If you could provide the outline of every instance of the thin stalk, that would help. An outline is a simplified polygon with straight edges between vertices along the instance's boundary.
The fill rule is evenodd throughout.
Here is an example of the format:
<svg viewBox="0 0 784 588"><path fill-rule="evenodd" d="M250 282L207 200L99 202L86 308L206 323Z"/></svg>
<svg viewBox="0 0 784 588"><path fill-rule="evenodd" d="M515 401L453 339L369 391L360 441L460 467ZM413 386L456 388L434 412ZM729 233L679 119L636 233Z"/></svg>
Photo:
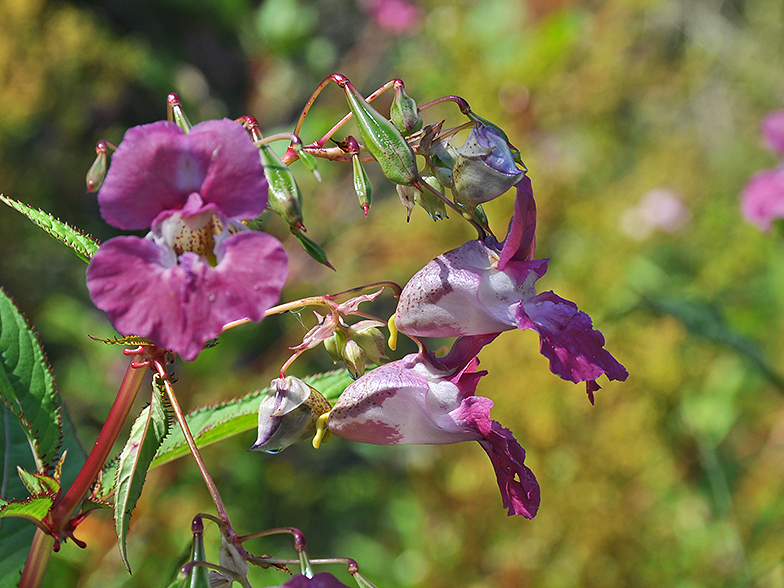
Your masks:
<svg viewBox="0 0 784 588"><path fill-rule="evenodd" d="M37 588L41 586L55 541L54 537L39 528L36 531L33 540L18 587L19 588Z"/></svg>
<svg viewBox="0 0 784 588"><path fill-rule="evenodd" d="M223 522L231 528L230 521L225 506L214 482L202 458L178 401L176 395L163 365L158 361L155 362L156 370L163 380L166 391L168 397L191 453L201 474L213 501L219 518Z"/></svg>

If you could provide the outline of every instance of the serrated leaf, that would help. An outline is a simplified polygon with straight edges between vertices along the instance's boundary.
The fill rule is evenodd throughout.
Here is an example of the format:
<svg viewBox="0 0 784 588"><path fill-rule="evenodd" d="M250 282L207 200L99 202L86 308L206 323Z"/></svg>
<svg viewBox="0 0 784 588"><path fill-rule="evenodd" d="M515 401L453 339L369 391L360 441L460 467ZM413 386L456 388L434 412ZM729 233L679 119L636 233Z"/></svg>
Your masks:
<svg viewBox="0 0 784 588"><path fill-rule="evenodd" d="M3 498L22 498L28 495L26 490L20 479L16 474L15 467L19 465L25 468L31 469L36 467L32 452L26 436L11 414L4 406L0 405L0 488L2 488ZM27 557L36 527L28 521L18 518L0 518L0 588L16 588ZM3 504L9 501L0 499Z"/></svg>
<svg viewBox="0 0 784 588"><path fill-rule="evenodd" d="M121 557L127 569L131 571L127 557L126 540L132 512L141 493L150 464L169 429L169 420L160 395L154 388L151 404L145 408L133 424L129 438L122 451L117 466L115 501L115 524Z"/></svg>
<svg viewBox="0 0 784 588"><path fill-rule="evenodd" d="M260 401L267 393L269 389L265 388L236 399L214 406L199 408L185 416L198 447L202 447L246 431L257 429L257 414ZM306 377L304 381L318 390L329 400L335 400L353 380L347 371L345 369ZM159 449L151 467L157 466L187 454L188 448L180 427L174 427Z"/></svg>
<svg viewBox="0 0 784 588"><path fill-rule="evenodd" d="M31 495L47 495L56 496L60 489L60 484L55 478L42 474L30 473L26 471L19 466L16 467L21 480Z"/></svg>
<svg viewBox="0 0 784 588"><path fill-rule="evenodd" d="M0 287L0 398L22 427L34 452L37 472L46 472L56 464L58 451L62 440L61 404L49 364L35 334L6 293Z"/></svg>
<svg viewBox="0 0 784 588"><path fill-rule="evenodd" d="M0 194L0 200L24 215L48 234L68 247L87 263L101 244L89 235L41 210L34 209L23 203Z"/></svg>
<svg viewBox="0 0 784 588"><path fill-rule="evenodd" d="M42 520L48 513L54 501L54 496L48 494L39 496L33 496L25 500L19 501L9 501L0 508L0 518L15 517L19 517L37 521Z"/></svg>

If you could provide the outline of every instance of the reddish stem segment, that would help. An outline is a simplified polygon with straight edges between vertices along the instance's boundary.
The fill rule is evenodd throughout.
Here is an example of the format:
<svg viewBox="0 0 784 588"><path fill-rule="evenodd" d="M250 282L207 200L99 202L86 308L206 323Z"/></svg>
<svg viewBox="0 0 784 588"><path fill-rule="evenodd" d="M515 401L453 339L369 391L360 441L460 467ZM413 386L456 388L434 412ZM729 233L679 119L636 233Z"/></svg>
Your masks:
<svg viewBox="0 0 784 588"><path fill-rule="evenodd" d="M79 505L86 495L104 465L121 430L129 414L147 370L136 367L142 358L142 355L134 355L127 369L116 398L105 423L101 430L92 450L73 484L59 501L54 505L49 517L54 532L63 531Z"/></svg>

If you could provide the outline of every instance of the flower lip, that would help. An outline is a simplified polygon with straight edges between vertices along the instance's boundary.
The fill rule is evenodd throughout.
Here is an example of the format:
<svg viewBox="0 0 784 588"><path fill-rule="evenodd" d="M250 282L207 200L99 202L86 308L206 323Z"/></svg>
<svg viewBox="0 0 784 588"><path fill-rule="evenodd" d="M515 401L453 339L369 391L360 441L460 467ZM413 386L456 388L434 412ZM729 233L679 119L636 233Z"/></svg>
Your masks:
<svg viewBox="0 0 784 588"><path fill-rule="evenodd" d="M134 230L149 228L163 211L183 208L193 193L197 193L203 202L215 204L228 218L253 218L263 212L268 196L267 183L257 150L250 137L240 124L228 119L206 121L195 125L187 135L174 123L162 121L130 128L112 157L111 164L98 196L102 216L108 223L121 229Z"/></svg>

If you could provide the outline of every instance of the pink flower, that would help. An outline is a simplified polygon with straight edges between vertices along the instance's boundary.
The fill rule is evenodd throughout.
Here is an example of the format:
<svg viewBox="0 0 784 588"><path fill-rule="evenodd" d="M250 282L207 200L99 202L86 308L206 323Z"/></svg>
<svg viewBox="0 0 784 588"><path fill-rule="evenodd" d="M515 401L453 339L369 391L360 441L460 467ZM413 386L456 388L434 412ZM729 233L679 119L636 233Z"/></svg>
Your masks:
<svg viewBox="0 0 784 588"><path fill-rule="evenodd" d="M762 231L769 231L773 220L784 217L784 164L776 168L759 172L753 176L745 188L741 200L742 213L746 220L757 225ZM762 130L763 138L769 148L784 156L784 109L771 114L763 121Z"/></svg>
<svg viewBox="0 0 784 588"><path fill-rule="evenodd" d="M395 322L399 331L409 335L425 337L444 337L493 334L516 328L534 330L540 335L541 353L550 360L550 370L562 378L577 383L585 380L589 397L593 403L593 392L599 389L596 379L603 374L614 380L625 380L629 373L604 347L605 340L600 332L593 329L590 317L579 310L575 304L551 292L536 293L535 282L547 272L548 260L534 260L536 211L529 177L524 177L518 184L515 210L505 242L501 245L492 238L469 241L459 248L441 255L429 263L410 280L400 296Z"/></svg>
<svg viewBox="0 0 784 588"><path fill-rule="evenodd" d="M276 303L287 276L287 257L280 243L270 235L247 230L238 220L258 216L267 203L267 184L257 149L241 125L226 119L196 124L187 136L176 124L162 121L129 129L114 155L98 198L104 220L119 228L130 230L152 228L147 237L121 236L105 242L93 256L87 272L87 285L95 305L106 312L115 328L123 335L139 335L192 361L207 341L218 336L226 323L246 317L259 322L267 309Z"/></svg>
<svg viewBox="0 0 784 588"><path fill-rule="evenodd" d="M312 578L302 575L297 575L293 577L280 587L282 588L349 588L331 574L327 572L316 573Z"/></svg>
<svg viewBox="0 0 784 588"><path fill-rule="evenodd" d="M474 395L480 378L487 373L477 371L479 350L496 337L492 336L459 338L448 355L437 359L434 354L412 354L367 373L349 386L338 399L328 419L329 430L336 435L350 440L380 445L413 444L446 444L474 440L479 442L490 458L495 471L504 506L510 515L519 514L533 519L540 504L540 490L534 474L524 464L525 452L509 430L488 418L493 403L490 399Z"/></svg>

